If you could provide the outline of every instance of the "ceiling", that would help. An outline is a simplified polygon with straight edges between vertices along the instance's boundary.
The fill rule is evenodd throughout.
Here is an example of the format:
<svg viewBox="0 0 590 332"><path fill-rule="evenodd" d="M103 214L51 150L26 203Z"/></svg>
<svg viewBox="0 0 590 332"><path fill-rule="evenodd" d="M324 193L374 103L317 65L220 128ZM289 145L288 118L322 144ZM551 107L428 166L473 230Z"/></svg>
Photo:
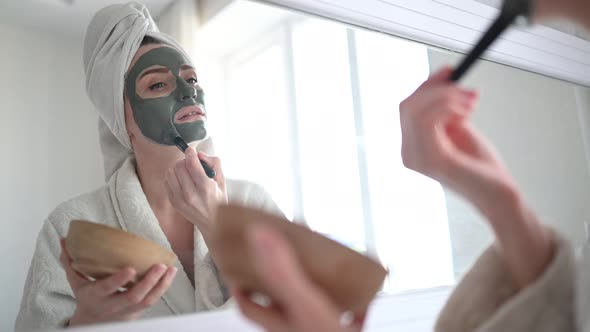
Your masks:
<svg viewBox="0 0 590 332"><path fill-rule="evenodd" d="M81 39L85 33L87 25L95 12L108 5L128 1L122 0L0 0L0 24L4 23L12 25L16 25L58 34L67 35ZM554 23L549 26L583 39L590 40L588 33L568 23ZM175 0L141 0L148 8L153 16L156 17ZM498 8L501 4L501 0L474 0L480 3ZM216 2L224 2L219 0L212 0Z"/></svg>
<svg viewBox="0 0 590 332"><path fill-rule="evenodd" d="M16 25L58 34L67 35L78 38L82 38L85 33L87 26L95 12L104 7L112 4L126 2L121 0L0 0L0 24L5 24ZM152 16L156 17L169 5L176 0L142 0L141 2L145 4L151 12Z"/></svg>

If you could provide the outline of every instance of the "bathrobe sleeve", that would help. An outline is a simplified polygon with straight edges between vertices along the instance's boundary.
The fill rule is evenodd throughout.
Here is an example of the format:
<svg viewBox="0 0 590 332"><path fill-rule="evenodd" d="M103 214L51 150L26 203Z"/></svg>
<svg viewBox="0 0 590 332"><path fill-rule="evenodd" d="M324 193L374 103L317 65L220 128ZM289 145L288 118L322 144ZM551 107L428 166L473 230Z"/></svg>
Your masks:
<svg viewBox="0 0 590 332"><path fill-rule="evenodd" d="M576 270L574 252L565 239L555 233L557 248L554 258L541 276L533 283L524 289L517 291L496 248L492 247L487 249L457 286L439 316L435 328L436 332L465 332L469 331L486 332L498 332L502 331L523 332L576 331L574 314L575 308L574 290Z"/></svg>
<svg viewBox="0 0 590 332"><path fill-rule="evenodd" d="M15 325L15 331L29 331L41 329L55 328L65 326L75 310L76 302L62 266L59 259L61 251L60 238L65 236L63 230L68 228L64 227L59 231L54 224L63 224L66 220L61 220L53 214L44 224L38 236L37 243L25 284L19 313Z"/></svg>

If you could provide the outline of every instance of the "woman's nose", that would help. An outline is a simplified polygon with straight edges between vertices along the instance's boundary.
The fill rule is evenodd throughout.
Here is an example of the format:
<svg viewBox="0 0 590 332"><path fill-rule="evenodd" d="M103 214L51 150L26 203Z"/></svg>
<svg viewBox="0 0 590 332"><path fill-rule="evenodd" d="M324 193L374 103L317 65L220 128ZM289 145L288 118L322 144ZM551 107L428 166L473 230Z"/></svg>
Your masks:
<svg viewBox="0 0 590 332"><path fill-rule="evenodd" d="M177 82L177 92L179 99L183 101L189 99L196 99L197 95L197 93L196 88L188 83L183 79L178 77Z"/></svg>
<svg viewBox="0 0 590 332"><path fill-rule="evenodd" d="M196 94L192 94L190 95L186 95L182 97L182 100L190 99L193 98L191 99L196 99Z"/></svg>

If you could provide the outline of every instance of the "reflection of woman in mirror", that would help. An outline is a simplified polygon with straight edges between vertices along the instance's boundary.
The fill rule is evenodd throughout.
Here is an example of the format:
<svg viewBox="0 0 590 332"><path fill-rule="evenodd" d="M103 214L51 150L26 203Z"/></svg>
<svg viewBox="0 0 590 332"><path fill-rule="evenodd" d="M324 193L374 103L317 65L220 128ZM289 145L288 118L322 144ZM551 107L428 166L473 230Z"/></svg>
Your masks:
<svg viewBox="0 0 590 332"><path fill-rule="evenodd" d="M221 282L213 261L207 250L212 212L218 203L229 201L278 213L278 208L262 188L246 181L225 180L219 159L194 150L211 152L211 141L204 126L207 118L203 91L198 80L198 71L182 48L171 38L159 32L145 7L137 3L107 7L96 14L87 30L84 49L87 91L100 116L99 124L101 147L103 152L108 183L101 188L63 203L49 216L38 237L36 250L29 270L16 328L21 330L85 324L189 313L218 308L226 303L229 293ZM135 270L126 268L105 279L91 282L71 269L71 261L60 244L67 233L69 222L76 219L101 223L137 234L174 251L180 260L175 267L154 265L143 279L126 292L117 291L135 277ZM180 134L190 146L185 155L174 145L174 137ZM217 173L212 179L207 176L200 161L206 162Z"/></svg>
<svg viewBox="0 0 590 332"><path fill-rule="evenodd" d="M447 332L488 331L534 332L575 331L590 331L590 243L586 246L578 259L574 256L571 244L556 232L541 224L535 214L527 205L515 182L493 150L469 123L478 97L476 92L465 89L448 82L452 71L447 68L434 75L400 105L403 140L402 155L406 166L439 181L471 202L487 219L496 236L496 243L483 254L455 289L439 316L435 330ZM249 231L250 248L257 259L254 266L261 279L265 282L275 306L268 308L253 303L239 289L233 290L242 311L247 317L272 331L359 331L361 326L342 327L339 321L340 315L319 287L311 283L297 262L295 254L281 235L270 228L254 228ZM536 20L556 16L566 16L590 28L590 2L586 0L535 0L533 9Z"/></svg>

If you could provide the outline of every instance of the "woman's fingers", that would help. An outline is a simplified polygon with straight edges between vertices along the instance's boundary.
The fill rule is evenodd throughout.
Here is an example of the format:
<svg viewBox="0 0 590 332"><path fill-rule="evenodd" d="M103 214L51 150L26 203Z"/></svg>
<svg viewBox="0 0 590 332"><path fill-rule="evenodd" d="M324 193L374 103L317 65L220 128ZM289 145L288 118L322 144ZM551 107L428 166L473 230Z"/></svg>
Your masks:
<svg viewBox="0 0 590 332"><path fill-rule="evenodd" d="M483 154L486 156L488 155L486 148L488 147L482 146L482 138L472 129L468 123L457 123L459 124L454 124L447 127L446 130L447 135L457 148L471 156L479 156Z"/></svg>
<svg viewBox="0 0 590 332"><path fill-rule="evenodd" d="M177 269L174 267L168 267L162 264L159 264L152 267L142 280L129 291L123 294L119 294L114 299L120 307L119 311L123 314L132 314L140 312L154 305L161 297L170 286L176 274Z"/></svg>
<svg viewBox="0 0 590 332"><path fill-rule="evenodd" d="M443 86L438 86L431 89L428 94L421 97L425 107L418 108L422 111L416 112L414 115L428 118L440 123L445 122L450 118L463 117L469 114L475 102L477 94L473 91L465 90L457 86L451 85L447 85Z"/></svg>
<svg viewBox="0 0 590 332"><path fill-rule="evenodd" d="M225 191L225 179L222 166L221 161L218 157L209 156L203 152L199 151L197 155L199 159L203 161L207 164L214 170L216 174L213 179L218 185L222 191Z"/></svg>
<svg viewBox="0 0 590 332"><path fill-rule="evenodd" d="M278 301L281 306L291 306L291 303L299 300L299 288L305 288L306 285L303 272L297 261L295 256L288 244L280 235L271 229L259 226L249 229L248 236L248 243L253 254L256 258L254 264L259 276L272 293L274 300ZM284 287L287 283L290 287Z"/></svg>
<svg viewBox="0 0 590 332"><path fill-rule="evenodd" d="M410 127L430 128L435 125L447 122L451 119L461 118L469 115L474 107L478 95L475 91L466 90L454 85L441 85L425 88L425 91L418 91L400 104L400 114L402 121L402 131ZM414 128L411 128L412 132L416 132Z"/></svg>
<svg viewBox="0 0 590 332"><path fill-rule="evenodd" d="M135 285L130 290L123 294L119 294L119 297L124 297L129 305L135 305L139 304L158 282L167 270L167 267L163 264L157 264L150 268L150 269L146 275Z"/></svg>
<svg viewBox="0 0 590 332"><path fill-rule="evenodd" d="M195 150L192 147L186 150L184 163L189 175L194 183L203 183L208 180L211 180L207 176ZM212 167L215 171L215 169L212 164L208 166Z"/></svg>
<svg viewBox="0 0 590 332"><path fill-rule="evenodd" d="M451 71L443 70L436 74L425 84L400 104L400 115L402 134L402 157L404 164L409 168L434 178L439 181L445 181L446 173L457 166L457 159L461 157L457 152L464 152L449 135L449 128L453 131L453 127L465 125L467 119L470 115L478 98L478 93L474 91L465 89L453 84L446 84L445 78Z"/></svg>
<svg viewBox="0 0 590 332"><path fill-rule="evenodd" d="M263 327L268 331L288 331L286 323L283 319L281 313L274 307L264 307L254 302L242 291L238 289L233 289L232 293L243 315L249 319Z"/></svg>
<svg viewBox="0 0 590 332"><path fill-rule="evenodd" d="M190 203L198 189L202 189L212 183L210 178L206 174L201 164L201 160L208 164L216 173L213 179L217 184L221 191L225 193L225 180L220 161L218 157L211 157L201 152L197 153L193 148L186 149L185 159L177 163L173 169L166 174L166 182L169 186L172 192L182 192L186 201ZM200 190L200 192L206 192L206 190ZM176 176L175 180L172 176Z"/></svg>
<svg viewBox="0 0 590 332"><path fill-rule="evenodd" d="M308 279L294 252L287 241L280 234L269 227L255 226L249 230L248 239L249 244L256 258L255 265L258 275L269 289L273 298L281 307L295 315L305 316L310 308L317 308L323 311L333 310L330 302L320 289L314 286L312 282Z"/></svg>
<svg viewBox="0 0 590 332"><path fill-rule="evenodd" d="M128 268L124 269L108 278L90 284L84 289L76 295L78 299L78 307L83 306L89 314L99 320L109 317L114 320L123 319L127 319L135 317L143 311L156 304L161 297L170 286L176 274L177 269L174 266L169 268L162 264L158 264L153 266L145 276L136 284L130 289L124 292L117 291L130 282L135 276L135 270Z"/></svg>
<svg viewBox="0 0 590 332"><path fill-rule="evenodd" d="M213 179L224 192L225 188L225 179L224 177L220 159L216 157L209 156L202 152L196 152L193 148L189 148L185 154L185 162L188 172L195 183L202 183L210 180L206 174L201 163L201 161L205 162L216 173Z"/></svg>
<svg viewBox="0 0 590 332"><path fill-rule="evenodd" d="M448 66L444 66L444 67L440 69L429 77L428 80L423 83L421 87L429 86L435 84L449 83L450 85L450 78L453 72L452 68Z"/></svg>
<svg viewBox="0 0 590 332"><path fill-rule="evenodd" d="M261 225L251 227L247 233L247 242L250 253L255 259L253 260L255 272L266 289L271 300L271 306L267 307L259 305L248 298L248 296L239 290L232 290L243 314L250 319L271 331L346 331L340 324L340 314L325 293L308 279L306 272L297 260L296 254L287 241L281 234L270 227Z"/></svg>
<svg viewBox="0 0 590 332"><path fill-rule="evenodd" d="M155 304L164 294L170 287L175 278L177 274L177 267L169 267L164 274L157 283L144 298L143 303L144 306L151 306Z"/></svg>
<svg viewBox="0 0 590 332"><path fill-rule="evenodd" d="M220 202L227 202L227 196L225 190L225 183L218 158L209 157L208 161L213 164L217 173L214 180L208 178L194 149L190 147L186 152L186 158L177 162L174 167L167 171L165 177L166 189L170 200L175 209L181 214L190 222L197 226L202 233L207 233L214 216L215 209Z"/></svg>
<svg viewBox="0 0 590 332"><path fill-rule="evenodd" d="M65 243L65 239L61 238L60 241L61 248L60 261L65 271L67 279L71 287L74 292L78 289L90 283L91 282L81 275L71 267L72 260L67 253L65 248L66 244Z"/></svg>
<svg viewBox="0 0 590 332"><path fill-rule="evenodd" d="M94 298L104 298L114 294L120 289L129 283L133 281L136 275L136 272L133 268L127 267L104 279L91 283L86 286L88 295Z"/></svg>
<svg viewBox="0 0 590 332"><path fill-rule="evenodd" d="M366 321L367 315L367 311L365 311L361 314L357 315L356 314L351 325L355 328L361 331Z"/></svg>
<svg viewBox="0 0 590 332"><path fill-rule="evenodd" d="M221 169L221 162L219 158L218 157L210 156L205 153L201 151L197 151L197 155L200 160L202 160L208 164L213 170Z"/></svg>

